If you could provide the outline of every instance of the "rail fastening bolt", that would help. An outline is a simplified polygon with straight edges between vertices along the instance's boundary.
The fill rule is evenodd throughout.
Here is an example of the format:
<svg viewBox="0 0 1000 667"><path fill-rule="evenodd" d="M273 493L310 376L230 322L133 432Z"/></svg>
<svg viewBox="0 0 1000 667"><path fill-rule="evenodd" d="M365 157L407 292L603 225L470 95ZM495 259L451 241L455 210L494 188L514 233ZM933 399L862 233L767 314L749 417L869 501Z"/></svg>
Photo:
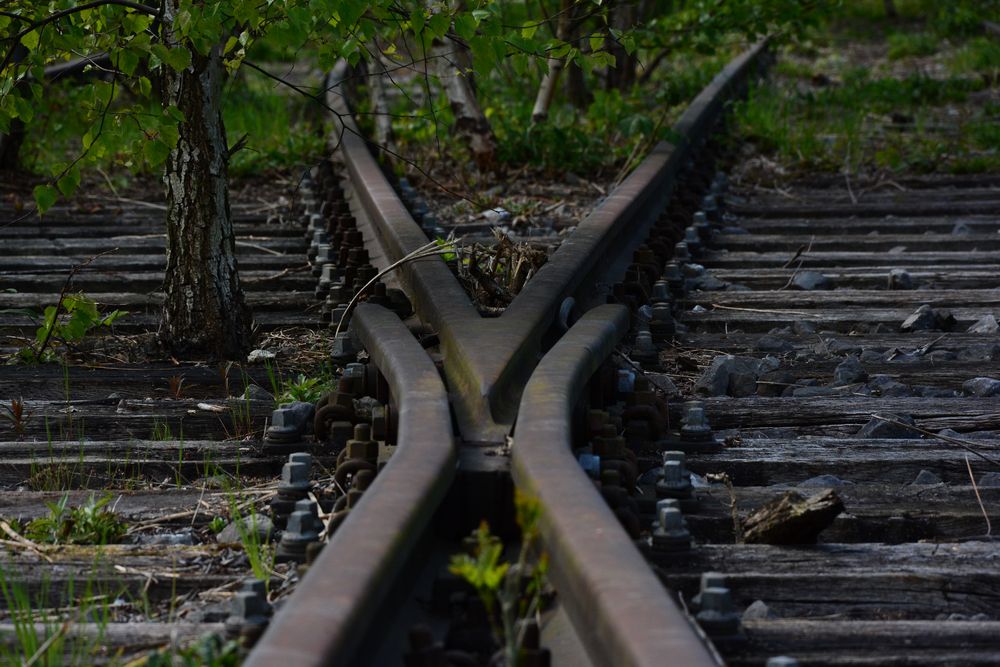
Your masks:
<svg viewBox="0 0 1000 667"><path fill-rule="evenodd" d="M272 613L272 608L266 597L266 583L262 580L254 578L249 578L243 581L242 589L235 594L230 603L231 611L224 624L226 633L230 638L241 637L247 646L254 644L266 627Z"/></svg>
<svg viewBox="0 0 1000 667"><path fill-rule="evenodd" d="M701 591L700 610L696 616L696 620L710 637L722 637L735 635L739 632L740 624L740 616L734 605L730 588L712 586Z"/></svg>
<svg viewBox="0 0 1000 667"><path fill-rule="evenodd" d="M653 341L660 344L664 343L674 335L676 331L676 327L671 308L668 302L662 302L653 304L651 320L649 326Z"/></svg>
<svg viewBox="0 0 1000 667"><path fill-rule="evenodd" d="M663 454L664 460L661 479L656 482L656 493L658 498L670 498L685 499L690 497L692 493L692 487L689 473L686 468L686 459L684 453L679 451L668 451Z"/></svg>
<svg viewBox="0 0 1000 667"><path fill-rule="evenodd" d="M725 577L722 573L714 572L705 572L701 574L700 580L699 591L692 599L692 607L696 610L700 609L702 592L710 588L722 588L726 587L726 582Z"/></svg>
<svg viewBox="0 0 1000 667"><path fill-rule="evenodd" d="M657 525L651 536L650 545L654 553L663 554L682 552L689 550L691 537L680 509L669 507L664 507L659 512Z"/></svg>
<svg viewBox="0 0 1000 667"><path fill-rule="evenodd" d="M799 667L799 663L797 659L787 656L776 656L774 657L768 658L765 667Z"/></svg>
<svg viewBox="0 0 1000 667"><path fill-rule="evenodd" d="M687 243L682 241L675 244L673 259L679 264L683 264L690 263L692 259Z"/></svg>
<svg viewBox="0 0 1000 667"><path fill-rule="evenodd" d="M322 525L318 518L315 503L308 499L304 499L295 502L295 509L288 518L286 528L282 534L281 540L275 552L275 561L280 562L294 561L300 563L305 562L307 544L319 541L319 535Z"/></svg>
<svg viewBox="0 0 1000 667"><path fill-rule="evenodd" d="M682 425L680 431L681 440L695 442L701 442L712 440L713 434L705 415L704 403L700 401L686 401L683 406Z"/></svg>

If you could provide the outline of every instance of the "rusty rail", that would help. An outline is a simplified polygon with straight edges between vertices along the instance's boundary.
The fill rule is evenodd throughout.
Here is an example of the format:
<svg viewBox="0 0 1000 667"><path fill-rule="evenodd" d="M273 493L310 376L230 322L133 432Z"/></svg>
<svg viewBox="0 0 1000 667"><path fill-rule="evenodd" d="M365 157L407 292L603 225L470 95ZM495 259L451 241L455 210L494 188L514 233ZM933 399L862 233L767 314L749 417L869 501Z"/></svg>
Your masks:
<svg viewBox="0 0 1000 667"><path fill-rule="evenodd" d="M625 307L607 305L590 310L542 359L523 392L516 426L512 456L512 473L516 485L541 501L542 512L540 526L544 547L550 557L550 577L593 664L636 667L674 664L688 667L715 666L716 661L672 600L572 454L571 414L588 380L628 330L628 313Z"/></svg>
<svg viewBox="0 0 1000 667"><path fill-rule="evenodd" d="M671 195L677 174L714 125L732 91L743 84L766 49L766 39L736 58L699 94L673 129L682 139L676 145L663 142L578 226L499 318L481 318L458 282L440 259L420 261L401 268L399 278L413 300L418 315L438 332L444 357L444 371L455 398L454 407L461 435L468 442L501 443L514 422L521 390L545 348L543 343L565 298L586 292L583 304L590 307L604 298L592 288L615 272L621 273ZM359 225L372 255L381 255L390 263L428 242L425 235L400 200L360 136L341 94L330 92L327 104L338 111L337 129L331 141L339 147L355 193L352 208L364 222Z"/></svg>
<svg viewBox="0 0 1000 667"><path fill-rule="evenodd" d="M420 539L451 483L455 471L456 457L446 391L433 363L398 317L380 306L361 305L355 312L351 326L388 382L397 405L398 434L396 451L314 562L284 609L278 614L244 664L248 667L282 665L299 667L352 664L352 654L416 543Z"/></svg>

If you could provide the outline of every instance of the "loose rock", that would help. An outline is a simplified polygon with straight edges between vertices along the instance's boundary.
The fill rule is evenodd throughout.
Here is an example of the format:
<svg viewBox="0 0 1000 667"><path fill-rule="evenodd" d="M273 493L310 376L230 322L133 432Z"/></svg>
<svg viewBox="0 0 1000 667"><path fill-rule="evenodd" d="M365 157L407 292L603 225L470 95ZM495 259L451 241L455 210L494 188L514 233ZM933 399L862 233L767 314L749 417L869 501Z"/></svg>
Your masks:
<svg viewBox="0 0 1000 667"><path fill-rule="evenodd" d="M919 437L916 432L899 424L872 417L873 418L858 431L857 436L861 438L878 439L905 439ZM903 424L915 425L913 418L907 415L902 416L893 414L885 414L884 417Z"/></svg>
<svg viewBox="0 0 1000 667"><path fill-rule="evenodd" d="M906 332L938 330L949 330L955 325L956 321L950 311L932 309L928 304L922 305L902 323L900 327L901 331Z"/></svg>
<svg viewBox="0 0 1000 667"><path fill-rule="evenodd" d="M819 533L829 526L844 509L844 504L833 490L826 490L807 499L792 490L781 498L767 504L751 514L744 522L744 542L750 544L811 544L815 543Z"/></svg>
<svg viewBox="0 0 1000 667"><path fill-rule="evenodd" d="M270 518L262 515L255 515L241 518L228 524L216 537L218 544L232 544L242 542L243 535L250 535L255 532L258 542L263 544L271 539L274 533L274 527Z"/></svg>
<svg viewBox="0 0 1000 667"><path fill-rule="evenodd" d="M806 321L795 321L792 325L793 332L799 335L808 335L816 332L816 328L813 323Z"/></svg>
<svg viewBox="0 0 1000 667"><path fill-rule="evenodd" d="M791 286L797 289L806 291L821 290L828 290L833 288L833 281L827 276L821 273L813 271L804 271L796 274L792 280Z"/></svg>
<svg viewBox="0 0 1000 667"><path fill-rule="evenodd" d="M872 377L867 385L881 397L901 397L912 396L913 392L908 386L895 380L889 376L880 374Z"/></svg>
<svg viewBox="0 0 1000 667"><path fill-rule="evenodd" d="M860 383L866 380L868 375L864 368L856 356L851 355L836 367L833 377L833 387L842 386Z"/></svg>
<svg viewBox="0 0 1000 667"><path fill-rule="evenodd" d="M1000 473L996 472L988 472L981 476L977 484L980 488L996 488L1000 487Z"/></svg>
<svg viewBox="0 0 1000 667"><path fill-rule="evenodd" d="M761 600L756 600L749 605L742 615L742 621L753 620L763 620L777 618L777 615Z"/></svg>
<svg viewBox="0 0 1000 667"><path fill-rule="evenodd" d="M963 383L963 391L967 394L982 397L991 397L1000 395L1000 380L987 377L977 377Z"/></svg>
<svg viewBox="0 0 1000 667"><path fill-rule="evenodd" d="M903 269L897 268L891 270L888 275L888 289L893 290L909 290L913 288L913 282L909 273Z"/></svg>
<svg viewBox="0 0 1000 667"><path fill-rule="evenodd" d="M853 482L841 479L833 475L825 474L810 478L799 483L795 486L807 488L835 488L853 484Z"/></svg>
<svg viewBox="0 0 1000 667"><path fill-rule="evenodd" d="M694 389L696 393L711 396L720 396L747 397L755 394L757 379L764 373L778 368L779 362L772 357L761 359L723 355L715 358L696 383Z"/></svg>
<svg viewBox="0 0 1000 667"><path fill-rule="evenodd" d="M787 341L772 335L765 335L760 337L754 345L754 350L763 353L782 353L790 351L795 347Z"/></svg>
<svg viewBox="0 0 1000 667"><path fill-rule="evenodd" d="M1000 333L1000 324L993 314L987 314L971 325L967 331L968 333L987 334L995 334Z"/></svg>
<svg viewBox="0 0 1000 667"><path fill-rule="evenodd" d="M923 468L911 484L912 485L933 485L942 483L943 481L938 475Z"/></svg>

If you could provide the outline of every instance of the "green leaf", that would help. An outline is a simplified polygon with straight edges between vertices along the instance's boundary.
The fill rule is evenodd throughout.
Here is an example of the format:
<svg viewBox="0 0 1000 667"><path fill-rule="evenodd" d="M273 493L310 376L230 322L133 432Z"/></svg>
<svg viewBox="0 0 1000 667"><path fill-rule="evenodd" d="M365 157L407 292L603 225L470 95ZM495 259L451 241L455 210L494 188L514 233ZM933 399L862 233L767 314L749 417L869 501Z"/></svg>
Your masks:
<svg viewBox="0 0 1000 667"><path fill-rule="evenodd" d="M151 84L150 80L146 77L139 77L138 82L139 90L141 95L145 97L149 97L151 93Z"/></svg>
<svg viewBox="0 0 1000 667"><path fill-rule="evenodd" d="M33 194L39 214L42 214L52 207L58 197L58 193L56 189L48 185L38 185L33 190Z"/></svg>
<svg viewBox="0 0 1000 667"><path fill-rule="evenodd" d="M177 72L181 72L191 66L191 53L186 48L180 47L169 49L161 44L153 44L151 50L158 59L169 66Z"/></svg>
<svg viewBox="0 0 1000 667"><path fill-rule="evenodd" d="M170 153L171 147L166 144L162 141L158 139L153 139L145 142L143 148L143 152L146 159L150 166L158 166L166 160Z"/></svg>
<svg viewBox="0 0 1000 667"><path fill-rule="evenodd" d="M460 14L454 18L454 29L457 35L466 41L472 38L475 34L477 23L474 18L467 14Z"/></svg>
<svg viewBox="0 0 1000 667"><path fill-rule="evenodd" d="M448 14L443 13L439 13L430 17L427 23L428 28L432 38L438 39L444 36L451 24L451 20Z"/></svg>
<svg viewBox="0 0 1000 667"><path fill-rule="evenodd" d="M40 42L40 35L37 30L33 30L21 37L21 43L30 50L35 50Z"/></svg>
<svg viewBox="0 0 1000 667"><path fill-rule="evenodd" d="M119 51L117 55L117 67L128 76L130 76L134 73L139 61L139 56L127 48L126 50Z"/></svg>
<svg viewBox="0 0 1000 667"><path fill-rule="evenodd" d="M411 28L414 34L419 34L423 29L426 18L422 9L414 9L410 15L410 20Z"/></svg>
<svg viewBox="0 0 1000 667"><path fill-rule="evenodd" d="M75 191L79 184L81 177L79 168L74 164L57 182L57 186L60 192L65 196L69 196Z"/></svg>

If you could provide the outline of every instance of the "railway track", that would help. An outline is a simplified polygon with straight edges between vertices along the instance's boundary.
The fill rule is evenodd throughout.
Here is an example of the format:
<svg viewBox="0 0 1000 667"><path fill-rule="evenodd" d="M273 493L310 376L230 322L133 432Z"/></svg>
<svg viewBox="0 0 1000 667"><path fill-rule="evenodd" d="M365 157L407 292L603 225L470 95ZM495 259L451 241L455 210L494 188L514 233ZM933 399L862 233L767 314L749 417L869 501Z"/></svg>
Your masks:
<svg viewBox="0 0 1000 667"><path fill-rule="evenodd" d="M903 190L856 192L832 183L809 183L782 195L728 188L711 135L724 120L724 103L756 72L763 44L736 59L694 102L674 128L686 141L661 145L567 237L499 317L483 317L443 260L409 262L392 272L332 342L341 377L337 392L318 401L315 420L273 410L273 399L235 401L216 369L189 368L190 399L143 400L174 368L146 368L138 384L124 369L49 371L3 370L10 390L40 392L27 405L41 420L9 446L10 486L31 478L44 449L56 467L78 460L69 485L79 487L137 451L135 477L174 479L176 488L123 493L116 510L169 535L194 525L196 542L169 554L191 565L181 570L139 546L117 546L107 579L170 600L183 588L195 622L178 621L171 604L158 618L102 630L106 654L205 630L228 631L256 643L245 664L486 664L495 648L476 596L446 569L481 519L515 547L514 489L539 501L539 547L550 563L544 608L521 624L525 664L654 665L669 657L680 665L793 665L783 654L809 665L987 665L999 661L995 548L985 520L996 501L998 404L990 384L975 377L996 377L998 295L995 211L1000 182L994 178L902 183ZM318 170L292 225L245 214L242 268L261 272L250 298L263 328L320 327L315 276L292 273L307 257L319 269L326 321L336 324L360 285L428 242L421 206L401 199L345 116L333 169ZM252 584L234 596L249 568L237 549L215 544L204 531L206 479L226 475L253 477L240 503L269 502L286 524L279 551L307 567L278 566L267 597L276 608L273 621ZM42 304L25 293L52 291L72 264L100 249L105 227L73 222L80 238L45 230L9 232L18 253L0 266L21 282L4 307ZM81 275L101 303L134 307L155 303L156 295L114 292L122 277L154 290L158 268L155 241L121 239L128 252L113 276ZM789 538L752 541L753 513L792 492L830 502L829 488L843 507ZM199 437L179 445L128 439L162 421ZM23 516L37 515L52 494L23 490L7 494ZM66 429L54 443L44 438L69 407L88 435ZM72 397L51 393L51 374L88 387ZM22 572L34 565L38 547L9 545ZM130 235L151 234L142 214L121 214ZM924 304L932 311L912 326L900 327ZM71 563L82 572L94 562L89 552ZM245 382L267 386L259 368ZM5 332L25 325L6 314ZM129 316L137 332L153 321ZM28 276L23 268L41 264L47 272Z"/></svg>

